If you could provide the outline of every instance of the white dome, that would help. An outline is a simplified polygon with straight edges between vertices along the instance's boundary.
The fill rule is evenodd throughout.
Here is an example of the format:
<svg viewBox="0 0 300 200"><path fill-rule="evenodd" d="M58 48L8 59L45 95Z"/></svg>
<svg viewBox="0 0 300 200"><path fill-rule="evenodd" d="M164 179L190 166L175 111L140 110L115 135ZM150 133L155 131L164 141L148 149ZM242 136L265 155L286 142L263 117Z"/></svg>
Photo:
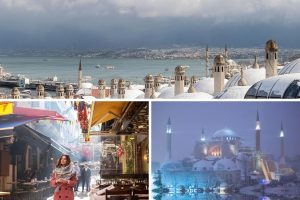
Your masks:
<svg viewBox="0 0 300 200"><path fill-rule="evenodd" d="M245 95L251 86L233 86L231 87L230 87L226 89L217 95L215 98L220 99L244 99Z"/></svg>
<svg viewBox="0 0 300 200"><path fill-rule="evenodd" d="M204 78L199 80L194 86L194 88L195 88L197 92L201 92L211 94L209 95L214 95L214 78L205 78L207 77ZM224 79L224 82L225 86L228 80L226 79Z"/></svg>
<svg viewBox="0 0 300 200"><path fill-rule="evenodd" d="M197 92L193 93L184 93L177 95L171 98L176 99L212 99L213 97L213 96L207 93L200 92Z"/></svg>
<svg viewBox="0 0 300 200"><path fill-rule="evenodd" d="M193 165L193 171L204 171L213 170L213 163L214 161L207 160L203 159L204 160L201 160L197 162Z"/></svg>
<svg viewBox="0 0 300 200"><path fill-rule="evenodd" d="M89 89L93 87L93 84L88 82L84 82L86 83L83 83L82 82L81 87L85 89Z"/></svg>
<svg viewBox="0 0 300 200"><path fill-rule="evenodd" d="M213 135L213 138L222 137L237 137L237 135L233 130L226 128L216 131Z"/></svg>
<svg viewBox="0 0 300 200"><path fill-rule="evenodd" d="M166 161L168 162L164 162L161 166L160 169L163 171L180 171L184 169L182 163L177 161Z"/></svg>
<svg viewBox="0 0 300 200"><path fill-rule="evenodd" d="M245 96L245 98L300 98L300 73L295 73L291 74L288 74L271 77L258 82L253 85L247 92Z"/></svg>
<svg viewBox="0 0 300 200"><path fill-rule="evenodd" d="M131 86L131 90L141 90L141 91L145 89L145 86L144 85L140 85L134 84L132 85Z"/></svg>
<svg viewBox="0 0 300 200"><path fill-rule="evenodd" d="M248 68L243 71L244 75L243 74L244 79L248 82L246 83L251 86L257 82L266 78L266 72L265 68L254 69L252 68ZM240 74L236 74L230 78L226 84L224 88L226 89L233 86L238 86L238 81L239 81L241 77Z"/></svg>
<svg viewBox="0 0 300 200"><path fill-rule="evenodd" d="M136 89L127 89L126 91L125 89L125 94L124 98L127 99L134 99L141 95L145 95L143 94L145 93L140 90Z"/></svg>
<svg viewBox="0 0 300 200"><path fill-rule="evenodd" d="M172 87L165 87L160 90L161 92L159 96L156 98L164 98L162 99L174 98L175 94L174 96L174 87L176 86L172 85ZM188 88L189 87L184 87L184 93L187 92Z"/></svg>
<svg viewBox="0 0 300 200"><path fill-rule="evenodd" d="M219 160L214 164L214 171L232 171L239 170L239 168L238 168L236 163L232 161L232 159L223 158Z"/></svg>
<svg viewBox="0 0 300 200"><path fill-rule="evenodd" d="M232 66L236 66L237 64L234 60L230 59L228 59L227 62L227 64Z"/></svg>
<svg viewBox="0 0 300 200"><path fill-rule="evenodd" d="M296 73L300 73L300 58L297 59L285 65L278 73L279 75L288 74Z"/></svg>

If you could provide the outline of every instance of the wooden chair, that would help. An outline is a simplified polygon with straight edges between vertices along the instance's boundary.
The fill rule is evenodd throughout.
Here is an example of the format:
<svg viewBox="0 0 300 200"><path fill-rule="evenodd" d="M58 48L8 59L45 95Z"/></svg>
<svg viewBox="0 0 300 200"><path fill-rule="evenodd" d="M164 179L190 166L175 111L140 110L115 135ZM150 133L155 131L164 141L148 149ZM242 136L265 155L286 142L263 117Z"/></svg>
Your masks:
<svg viewBox="0 0 300 200"><path fill-rule="evenodd" d="M119 189L113 189L111 190L106 190L105 193L105 199L108 200L131 200L132 194L132 190L130 189L123 190Z"/></svg>

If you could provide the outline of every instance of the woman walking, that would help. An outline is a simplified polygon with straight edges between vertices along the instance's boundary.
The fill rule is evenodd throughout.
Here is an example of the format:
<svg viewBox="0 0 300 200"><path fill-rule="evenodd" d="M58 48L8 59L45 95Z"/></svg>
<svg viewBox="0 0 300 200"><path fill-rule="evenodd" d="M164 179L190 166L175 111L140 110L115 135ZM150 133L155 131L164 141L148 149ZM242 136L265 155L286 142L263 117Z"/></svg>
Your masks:
<svg viewBox="0 0 300 200"><path fill-rule="evenodd" d="M74 191L73 189L77 182L76 176L76 172L74 168L71 163L70 157L67 155L62 155L59 160L53 172L51 179L51 187L55 187L54 196L54 200L74 200Z"/></svg>

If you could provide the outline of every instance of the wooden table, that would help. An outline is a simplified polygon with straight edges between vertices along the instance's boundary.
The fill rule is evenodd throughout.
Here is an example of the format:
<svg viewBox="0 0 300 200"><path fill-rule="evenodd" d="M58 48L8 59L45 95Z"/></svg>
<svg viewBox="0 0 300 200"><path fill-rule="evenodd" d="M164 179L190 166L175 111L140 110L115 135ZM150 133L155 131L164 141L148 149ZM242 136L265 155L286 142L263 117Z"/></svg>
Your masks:
<svg viewBox="0 0 300 200"><path fill-rule="evenodd" d="M0 192L0 199L3 200L5 199L3 198L10 196L10 192Z"/></svg>

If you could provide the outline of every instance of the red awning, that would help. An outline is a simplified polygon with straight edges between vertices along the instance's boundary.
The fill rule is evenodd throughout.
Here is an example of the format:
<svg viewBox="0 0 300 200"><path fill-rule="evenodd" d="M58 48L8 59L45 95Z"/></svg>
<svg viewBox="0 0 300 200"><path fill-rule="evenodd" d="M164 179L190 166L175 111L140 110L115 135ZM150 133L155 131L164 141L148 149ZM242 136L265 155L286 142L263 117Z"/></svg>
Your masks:
<svg viewBox="0 0 300 200"><path fill-rule="evenodd" d="M66 119L61 115L55 111L44 110L40 109L27 108L21 107L14 107L13 114L25 116L40 117L46 119L55 120L66 121Z"/></svg>

